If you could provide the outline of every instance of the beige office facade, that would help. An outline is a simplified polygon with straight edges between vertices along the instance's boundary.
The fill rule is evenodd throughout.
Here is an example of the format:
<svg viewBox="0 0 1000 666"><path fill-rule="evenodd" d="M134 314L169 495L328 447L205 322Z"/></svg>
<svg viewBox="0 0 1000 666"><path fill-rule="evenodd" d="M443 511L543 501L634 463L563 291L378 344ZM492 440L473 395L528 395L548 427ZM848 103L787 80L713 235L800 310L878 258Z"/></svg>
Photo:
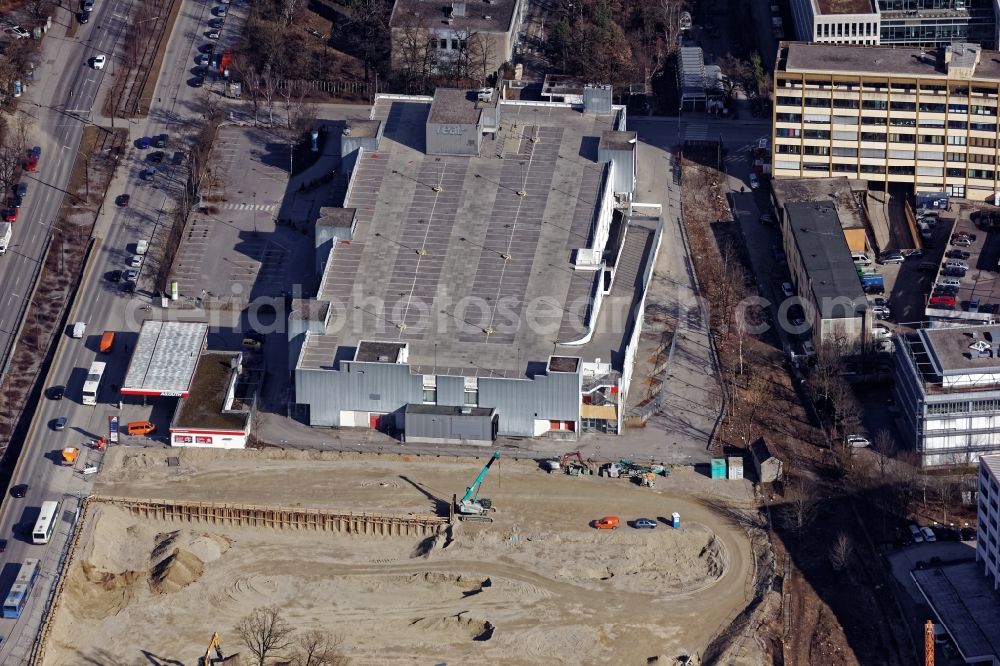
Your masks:
<svg viewBox="0 0 1000 666"><path fill-rule="evenodd" d="M930 50L786 42L780 44L775 76L773 123L773 174L777 177L821 177L844 176L874 183L907 183L918 192L936 192L993 203L1000 188L998 168L998 100L1000 96L1000 53L969 44L955 44L943 49Z"/></svg>

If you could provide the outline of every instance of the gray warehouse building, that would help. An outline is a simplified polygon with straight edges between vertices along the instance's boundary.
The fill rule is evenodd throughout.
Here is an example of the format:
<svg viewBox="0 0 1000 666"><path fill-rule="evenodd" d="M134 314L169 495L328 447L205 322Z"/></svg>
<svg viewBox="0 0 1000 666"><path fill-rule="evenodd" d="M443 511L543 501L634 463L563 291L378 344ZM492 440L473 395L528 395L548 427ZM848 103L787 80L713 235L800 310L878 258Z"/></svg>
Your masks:
<svg viewBox="0 0 1000 666"><path fill-rule="evenodd" d="M438 89L433 97L379 96L370 119L383 125L367 133L379 139L375 150L360 146L354 159L343 212L325 208L315 236L319 274L315 297L294 300L288 318L297 417L314 426L374 428L402 433L407 441L459 441L484 444L498 435L528 437L550 434L570 438L583 431L619 433L643 316L644 302L661 236L660 218L635 214L631 207L635 178L635 134L625 131L625 109L612 105L610 87L587 86L581 104L497 100L497 92Z"/></svg>

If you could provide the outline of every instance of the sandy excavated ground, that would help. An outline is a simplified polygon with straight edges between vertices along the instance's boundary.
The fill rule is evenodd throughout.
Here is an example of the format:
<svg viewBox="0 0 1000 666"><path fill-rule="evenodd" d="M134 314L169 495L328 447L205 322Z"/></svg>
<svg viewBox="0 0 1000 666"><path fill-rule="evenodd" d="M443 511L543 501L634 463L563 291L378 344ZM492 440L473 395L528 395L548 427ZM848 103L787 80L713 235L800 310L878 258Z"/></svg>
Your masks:
<svg viewBox="0 0 1000 666"><path fill-rule="evenodd" d="M277 605L292 624L301 629L320 627L340 635L353 664L645 664L648 657L700 652L715 633L743 607L752 565L747 538L740 528L688 493L672 496L671 486L700 484L692 471L678 472L652 492L621 480L544 474L532 463L501 460L488 476L481 495L491 497L498 508L492 525L460 523L450 541L443 536L421 543L419 539L224 527L139 520L120 508L92 503L54 622L45 664L144 664L161 662L196 665L213 630L221 633L224 652L242 651L233 627L256 606ZM428 458L405 462L398 458L274 453L117 449L106 459L97 494L326 507L358 511L431 512L470 482L482 464ZM587 522L604 514L666 518L674 510L682 514L683 528L592 530ZM180 456L181 465L167 468L166 455Z"/></svg>

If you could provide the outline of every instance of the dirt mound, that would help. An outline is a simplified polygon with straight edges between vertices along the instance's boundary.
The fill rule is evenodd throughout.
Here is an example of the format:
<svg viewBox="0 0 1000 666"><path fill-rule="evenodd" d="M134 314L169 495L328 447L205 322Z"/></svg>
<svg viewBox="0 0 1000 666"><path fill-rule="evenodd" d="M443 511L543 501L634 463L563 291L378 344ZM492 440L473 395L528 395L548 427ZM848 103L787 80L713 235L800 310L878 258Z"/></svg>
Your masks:
<svg viewBox="0 0 1000 666"><path fill-rule="evenodd" d="M156 536L155 545L150 555L149 584L152 591L159 594L169 594L180 590L201 578L204 571L204 563L218 559L229 547L229 542L223 537L194 532L187 530L177 530L169 533L161 533Z"/></svg>
<svg viewBox="0 0 1000 666"><path fill-rule="evenodd" d="M78 566L73 566L66 580L64 591L67 607L71 609L74 616L83 619L102 619L116 614L129 604L134 594L134 585L143 574L138 571L127 571L116 573L102 570L89 561L81 561Z"/></svg>
<svg viewBox="0 0 1000 666"><path fill-rule="evenodd" d="M419 628L422 632L452 636L451 638L466 637L474 641L487 641L491 639L495 631L494 625L488 621L464 616L464 612L456 615L437 618L417 618L410 623L411 627Z"/></svg>
<svg viewBox="0 0 1000 666"><path fill-rule="evenodd" d="M172 552L152 567L150 571L149 584L152 591L161 594L166 594L176 592L196 581L202 576L204 569L204 563L195 555L189 551L181 548L175 548Z"/></svg>

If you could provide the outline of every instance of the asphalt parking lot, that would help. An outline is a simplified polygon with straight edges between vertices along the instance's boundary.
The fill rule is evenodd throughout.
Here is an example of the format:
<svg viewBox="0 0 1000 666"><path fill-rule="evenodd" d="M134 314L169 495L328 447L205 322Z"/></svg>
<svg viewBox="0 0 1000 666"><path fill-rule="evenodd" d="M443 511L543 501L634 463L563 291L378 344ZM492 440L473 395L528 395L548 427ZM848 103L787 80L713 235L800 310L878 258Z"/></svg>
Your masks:
<svg viewBox="0 0 1000 666"><path fill-rule="evenodd" d="M288 146L277 142L264 129L229 126L221 129L212 155L213 177L203 196L202 205L191 218L171 276L177 280L181 299L197 302L207 297L217 304L242 304L251 299L264 296L276 296L293 291L294 285L308 284L312 276L314 263L311 240L301 231L276 223L277 214L288 185Z"/></svg>

